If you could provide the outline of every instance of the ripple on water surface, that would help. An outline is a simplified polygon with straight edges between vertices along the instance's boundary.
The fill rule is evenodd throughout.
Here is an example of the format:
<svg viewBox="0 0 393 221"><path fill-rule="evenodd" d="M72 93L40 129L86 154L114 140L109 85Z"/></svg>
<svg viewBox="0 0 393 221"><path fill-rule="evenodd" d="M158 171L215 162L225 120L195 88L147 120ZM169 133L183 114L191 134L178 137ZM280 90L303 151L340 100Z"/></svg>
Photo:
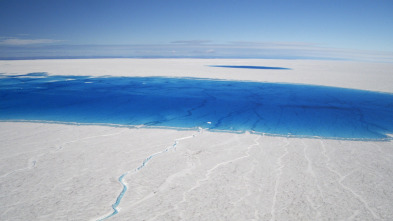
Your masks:
<svg viewBox="0 0 393 221"><path fill-rule="evenodd" d="M14 76L0 75L0 120L32 120L130 125L162 126L167 127L188 128L201 127L213 130L244 131L252 131L269 134L347 139L386 139L393 131L393 94L340 88L306 85L213 80L209 79L149 77L123 77L57 76L49 76L44 73L31 73L33 74Z"/></svg>

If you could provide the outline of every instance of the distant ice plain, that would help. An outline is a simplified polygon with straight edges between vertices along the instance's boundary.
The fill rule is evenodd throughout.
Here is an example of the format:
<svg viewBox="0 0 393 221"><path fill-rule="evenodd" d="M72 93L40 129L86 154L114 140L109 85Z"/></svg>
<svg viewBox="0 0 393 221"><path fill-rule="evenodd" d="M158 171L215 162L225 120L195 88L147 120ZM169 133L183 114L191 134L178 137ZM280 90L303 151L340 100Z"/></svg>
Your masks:
<svg viewBox="0 0 393 221"><path fill-rule="evenodd" d="M112 213L112 205L123 188L117 179L126 172L131 171L123 178L128 188L119 206L120 212L109 219L118 220L328 220L350 219L357 220L393 220L393 187L393 142L370 142L274 137L249 134L214 133L207 131L185 131L154 129L138 129L34 123L0 122L1 173L0 178L0 217L5 220L96 220ZM166 59L93 59L89 60L62 60L0 61L0 73L23 74L34 72L46 72L51 75L93 75L190 77L324 85L393 93L393 63L365 63L341 61L274 60ZM213 68L208 65L244 65L284 67L292 70L265 70ZM136 171L146 157L172 146L177 141L176 147L155 156L142 170Z"/></svg>

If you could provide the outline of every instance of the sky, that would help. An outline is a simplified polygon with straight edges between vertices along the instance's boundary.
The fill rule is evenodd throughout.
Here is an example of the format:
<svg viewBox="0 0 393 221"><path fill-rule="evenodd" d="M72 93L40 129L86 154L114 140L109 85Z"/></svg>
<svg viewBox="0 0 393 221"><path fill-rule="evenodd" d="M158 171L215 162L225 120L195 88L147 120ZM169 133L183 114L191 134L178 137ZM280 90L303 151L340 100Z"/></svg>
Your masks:
<svg viewBox="0 0 393 221"><path fill-rule="evenodd" d="M248 58L295 58L364 60L388 62L393 61L393 1L389 0L235 0L0 0L0 59L74 57L213 57Z"/></svg>

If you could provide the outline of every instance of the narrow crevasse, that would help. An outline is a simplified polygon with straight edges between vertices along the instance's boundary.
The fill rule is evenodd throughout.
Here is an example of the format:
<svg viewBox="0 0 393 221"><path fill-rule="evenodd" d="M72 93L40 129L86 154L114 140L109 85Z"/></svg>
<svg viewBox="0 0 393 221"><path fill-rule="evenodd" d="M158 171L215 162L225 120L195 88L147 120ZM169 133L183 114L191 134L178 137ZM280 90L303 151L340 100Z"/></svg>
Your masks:
<svg viewBox="0 0 393 221"><path fill-rule="evenodd" d="M122 174L118 179L118 180L123 187L122 191L120 193L117 197L115 202L112 206L113 212L110 214L102 218L100 218L96 221L99 221L107 219L119 213L119 209L118 208L120 204L122 199L126 192L128 188L125 182L124 181L124 177L129 174L133 174L138 172L144 168L148 163L151 159L159 155L167 152L172 149L175 149L179 142L179 141L187 139L193 138L198 134L202 132L202 128L199 128L197 134L195 134L188 136L175 139L173 145L170 146L159 152L152 154L145 158L141 164L131 172L132 171L128 171Z"/></svg>
<svg viewBox="0 0 393 221"><path fill-rule="evenodd" d="M119 177L118 181L122 184L123 188L116 200L116 201L112 206L113 211L110 215L98 220L104 220L111 217L115 215L119 212L117 208L119 205L124 195L127 190L127 186L123 181L124 176L125 176L129 173L127 172L126 172Z"/></svg>

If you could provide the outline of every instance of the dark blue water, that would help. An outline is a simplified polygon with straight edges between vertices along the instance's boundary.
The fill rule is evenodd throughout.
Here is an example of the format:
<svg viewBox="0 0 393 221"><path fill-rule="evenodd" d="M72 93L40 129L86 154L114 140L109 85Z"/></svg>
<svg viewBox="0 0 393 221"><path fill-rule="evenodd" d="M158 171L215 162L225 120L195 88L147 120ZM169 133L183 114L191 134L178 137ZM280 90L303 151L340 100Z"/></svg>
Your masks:
<svg viewBox="0 0 393 221"><path fill-rule="evenodd" d="M239 66L223 65L210 65L210 67L214 67L231 68L248 69L262 69L279 70L291 70L288 68L280 67L276 67L260 66Z"/></svg>
<svg viewBox="0 0 393 221"><path fill-rule="evenodd" d="M31 73L33 74L14 76L0 75L0 120L32 120L130 125L160 126L182 128L190 128L201 127L213 130L244 131L253 131L261 133L310 137L315 136L328 138L351 139L387 139L386 134L393 134L393 94L339 88L305 85L228 81L186 78L134 77L48 76L43 73Z"/></svg>

